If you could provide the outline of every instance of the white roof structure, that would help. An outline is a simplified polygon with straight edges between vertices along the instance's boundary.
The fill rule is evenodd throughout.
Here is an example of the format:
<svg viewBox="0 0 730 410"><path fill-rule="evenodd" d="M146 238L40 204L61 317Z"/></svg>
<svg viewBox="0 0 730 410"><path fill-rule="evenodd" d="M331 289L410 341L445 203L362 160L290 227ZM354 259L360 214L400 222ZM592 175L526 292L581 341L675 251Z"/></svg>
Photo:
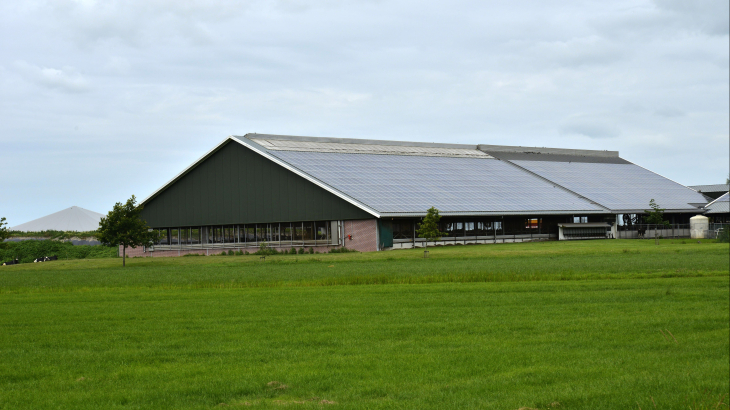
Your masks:
<svg viewBox="0 0 730 410"><path fill-rule="evenodd" d="M98 230L100 219L105 215L76 206L71 207L63 210L10 228L8 229L12 230L26 232L37 232L53 230L58 231L74 231L81 232Z"/></svg>

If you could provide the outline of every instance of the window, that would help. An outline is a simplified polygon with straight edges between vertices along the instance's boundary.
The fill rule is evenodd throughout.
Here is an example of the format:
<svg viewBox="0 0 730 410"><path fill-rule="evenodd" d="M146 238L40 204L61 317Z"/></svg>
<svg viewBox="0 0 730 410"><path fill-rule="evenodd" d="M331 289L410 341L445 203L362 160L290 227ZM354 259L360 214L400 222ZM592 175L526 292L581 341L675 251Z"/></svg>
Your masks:
<svg viewBox="0 0 730 410"><path fill-rule="evenodd" d="M293 234L292 228L290 223L283 223L279 226L281 226L281 242L286 241L291 242L293 238L292 234Z"/></svg>
<svg viewBox="0 0 730 410"><path fill-rule="evenodd" d="M230 225L223 227L223 239L224 243L235 243L236 238L235 231L235 227Z"/></svg>
<svg viewBox="0 0 730 410"><path fill-rule="evenodd" d="M525 229L531 230L534 229L538 229L539 227L539 222L538 218L527 218L529 219L525 219Z"/></svg>
<svg viewBox="0 0 730 410"><path fill-rule="evenodd" d="M159 245L169 245L169 234L167 229L157 229L157 239L155 243Z"/></svg>
<svg viewBox="0 0 730 410"><path fill-rule="evenodd" d="M171 234L170 235L171 245L178 245L179 243L179 229L175 228L174 228L170 230Z"/></svg>
<svg viewBox="0 0 730 410"><path fill-rule="evenodd" d="M314 240L314 223L312 222L303 222L303 240L308 242Z"/></svg>
<svg viewBox="0 0 730 410"><path fill-rule="evenodd" d="M277 223L273 223L275 224L270 224L269 230L270 234L270 240L273 242L279 242L280 240L280 225Z"/></svg>
<svg viewBox="0 0 730 410"><path fill-rule="evenodd" d="M476 223L474 222L466 222L464 223L465 229L465 235L468 236L475 236L477 235L476 230Z"/></svg>
<svg viewBox="0 0 730 410"><path fill-rule="evenodd" d="M315 237L317 241L327 241L329 237L328 232L328 223L324 221L318 221L320 222L315 222Z"/></svg>
<svg viewBox="0 0 730 410"><path fill-rule="evenodd" d="M303 231L303 227L301 223L292 223L293 230L294 234L294 239L292 239L296 242L297 241L301 242L303 239L304 235Z"/></svg>
<svg viewBox="0 0 730 410"><path fill-rule="evenodd" d="M413 221L406 221L398 220L393 222L393 239L413 239L414 230Z"/></svg>
<svg viewBox="0 0 730 410"><path fill-rule="evenodd" d="M201 229L199 228L191 228L190 233L190 238L189 243L192 245L199 245L201 242Z"/></svg>
<svg viewBox="0 0 730 410"><path fill-rule="evenodd" d="M189 244L189 228L181 228L180 231L180 243L181 245L185 245Z"/></svg>
<svg viewBox="0 0 730 410"><path fill-rule="evenodd" d="M574 217L573 220L574 223L588 223L588 217L586 216L580 216L578 217Z"/></svg>

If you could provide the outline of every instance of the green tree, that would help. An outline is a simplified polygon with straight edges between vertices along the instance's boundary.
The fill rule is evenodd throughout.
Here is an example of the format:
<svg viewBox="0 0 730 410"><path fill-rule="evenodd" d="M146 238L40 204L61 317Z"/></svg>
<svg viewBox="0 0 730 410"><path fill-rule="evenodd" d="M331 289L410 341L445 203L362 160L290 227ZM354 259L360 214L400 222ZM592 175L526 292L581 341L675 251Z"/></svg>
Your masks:
<svg viewBox="0 0 730 410"><path fill-rule="evenodd" d="M6 218L4 217L0 217L0 247L4 246L4 240L10 237L10 232L7 228Z"/></svg>
<svg viewBox="0 0 730 410"><path fill-rule="evenodd" d="M646 211L648 215L646 222L650 224L669 226L671 224L665 220L663 216L665 209L660 208L656 203L654 199L651 199L649 204L652 209Z"/></svg>
<svg viewBox="0 0 730 410"><path fill-rule="evenodd" d="M107 246L123 246L123 266L126 266L126 247L136 248L138 246L151 246L155 237L155 233L150 231L145 221L140 218L140 213L144 207L136 205L136 199L134 195L124 204L118 202L115 204L113 210L108 213L106 217L101 218L97 235L100 242Z"/></svg>
<svg viewBox="0 0 730 410"><path fill-rule="evenodd" d="M448 234L439 231L438 224L441 218L438 209L432 207L427 210L427 215L423 219L417 231L418 237L425 238L426 240L426 248L429 241L435 241Z"/></svg>

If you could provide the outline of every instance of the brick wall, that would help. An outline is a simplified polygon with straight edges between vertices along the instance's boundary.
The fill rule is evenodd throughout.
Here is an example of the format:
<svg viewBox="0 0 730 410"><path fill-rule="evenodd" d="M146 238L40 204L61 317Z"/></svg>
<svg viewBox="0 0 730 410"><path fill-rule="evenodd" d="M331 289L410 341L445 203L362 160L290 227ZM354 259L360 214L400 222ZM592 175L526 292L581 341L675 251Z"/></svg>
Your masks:
<svg viewBox="0 0 730 410"><path fill-rule="evenodd" d="M353 220L343 221L345 233L345 246L348 248L363 252L368 252L377 251L378 238L377 237L377 219L368 219L366 220ZM352 239L348 239L348 235L351 235Z"/></svg>

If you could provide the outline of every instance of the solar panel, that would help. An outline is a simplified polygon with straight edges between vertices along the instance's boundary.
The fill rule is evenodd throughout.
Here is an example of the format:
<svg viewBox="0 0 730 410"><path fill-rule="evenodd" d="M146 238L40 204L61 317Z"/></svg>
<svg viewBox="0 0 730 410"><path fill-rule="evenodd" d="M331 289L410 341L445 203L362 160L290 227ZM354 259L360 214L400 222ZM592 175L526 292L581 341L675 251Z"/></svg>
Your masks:
<svg viewBox="0 0 730 410"><path fill-rule="evenodd" d="M345 194L382 213L423 213L433 205L443 213L510 212L526 213L533 212L601 212L602 208L530 174L504 161L486 158L445 157L308 152L268 150L268 152Z"/></svg>
<svg viewBox="0 0 730 410"><path fill-rule="evenodd" d="M620 164L564 162L530 161L513 160L512 162L522 167L615 211L628 210L642 210L649 209L649 201L653 198L660 207L670 210L693 210L697 208L691 204L700 204L707 201L702 195L688 188L634 164Z"/></svg>

